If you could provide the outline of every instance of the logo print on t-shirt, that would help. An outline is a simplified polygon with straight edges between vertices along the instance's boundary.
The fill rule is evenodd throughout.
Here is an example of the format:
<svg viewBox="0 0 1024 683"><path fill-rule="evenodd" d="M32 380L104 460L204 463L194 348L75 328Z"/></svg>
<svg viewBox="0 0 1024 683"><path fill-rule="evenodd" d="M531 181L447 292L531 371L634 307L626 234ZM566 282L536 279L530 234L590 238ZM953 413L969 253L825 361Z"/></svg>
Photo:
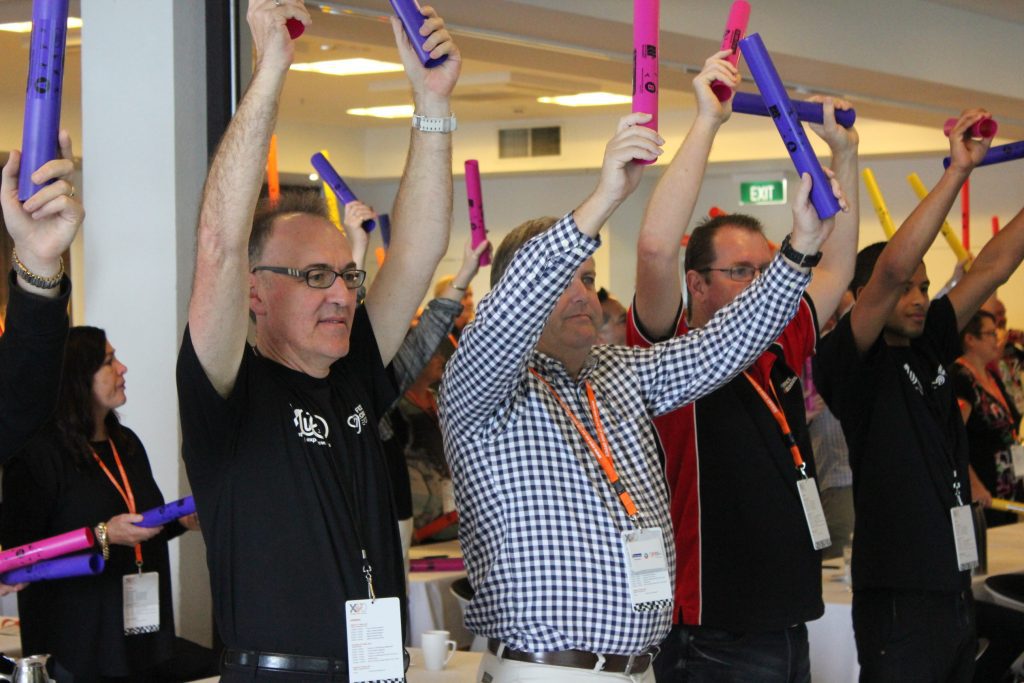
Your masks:
<svg viewBox="0 0 1024 683"><path fill-rule="evenodd" d="M912 384L919 394L923 396L924 394L923 387L915 373L913 372L908 363L905 363L903 367L909 378Z"/></svg>
<svg viewBox="0 0 1024 683"><path fill-rule="evenodd" d="M939 364L937 371L935 379L932 381L931 386L933 390L938 388L942 386L946 383L947 379L947 375L945 370L943 366Z"/></svg>
<svg viewBox="0 0 1024 683"><path fill-rule="evenodd" d="M368 424L368 419L364 409L360 403L355 408L355 412L347 418L347 422L348 426L355 430L357 434L361 434L362 428Z"/></svg>
<svg viewBox="0 0 1024 683"><path fill-rule="evenodd" d="M329 433L329 428L325 419L318 415L312 414L300 408L295 408L293 423L297 428L299 437L309 443L322 446L330 446L326 439Z"/></svg>

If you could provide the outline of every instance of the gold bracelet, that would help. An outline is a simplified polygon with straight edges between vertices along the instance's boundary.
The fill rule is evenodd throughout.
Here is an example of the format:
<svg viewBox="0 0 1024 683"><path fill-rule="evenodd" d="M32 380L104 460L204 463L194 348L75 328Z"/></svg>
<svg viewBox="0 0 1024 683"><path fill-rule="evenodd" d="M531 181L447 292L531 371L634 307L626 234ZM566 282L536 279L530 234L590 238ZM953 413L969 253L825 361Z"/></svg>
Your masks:
<svg viewBox="0 0 1024 683"><path fill-rule="evenodd" d="M104 560L109 560L109 543L107 526L106 522L100 522L95 528L95 533L96 539L100 545Z"/></svg>
<svg viewBox="0 0 1024 683"><path fill-rule="evenodd" d="M63 261L62 257L59 257L59 270L56 275L49 277L43 277L32 272L18 257L16 249L12 249L12 259L14 267L18 275L32 286L42 289L53 289L59 286L65 273Z"/></svg>

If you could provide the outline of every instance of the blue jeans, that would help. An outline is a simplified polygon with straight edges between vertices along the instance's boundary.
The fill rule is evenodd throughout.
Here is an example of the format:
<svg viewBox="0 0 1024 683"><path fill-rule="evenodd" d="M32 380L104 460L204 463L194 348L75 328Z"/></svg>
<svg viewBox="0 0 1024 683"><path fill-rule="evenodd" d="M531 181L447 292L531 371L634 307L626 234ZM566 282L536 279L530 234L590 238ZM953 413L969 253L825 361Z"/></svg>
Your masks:
<svg viewBox="0 0 1024 683"><path fill-rule="evenodd" d="M807 628L803 623L782 630L762 633L736 633L699 626L675 625L661 646L661 651L654 663L657 680L661 683L703 682L714 683L745 683L753 681L760 683L811 683Z"/></svg>

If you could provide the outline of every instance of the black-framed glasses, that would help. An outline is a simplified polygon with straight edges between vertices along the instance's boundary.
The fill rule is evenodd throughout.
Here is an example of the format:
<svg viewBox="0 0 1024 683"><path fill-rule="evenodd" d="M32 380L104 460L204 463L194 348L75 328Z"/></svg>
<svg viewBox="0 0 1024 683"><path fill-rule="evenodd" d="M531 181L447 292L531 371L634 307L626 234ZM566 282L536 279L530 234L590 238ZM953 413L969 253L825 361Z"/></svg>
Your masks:
<svg viewBox="0 0 1024 683"><path fill-rule="evenodd" d="M730 280L741 282L750 282L760 275L767 269L767 265L759 267L744 265L740 265L727 268L716 268L708 267L697 270L699 272L704 273L712 271L726 273Z"/></svg>
<svg viewBox="0 0 1024 683"><path fill-rule="evenodd" d="M348 269L339 272L326 267L313 267L302 270L292 268L271 266L256 266L249 272L266 271L286 275L299 279L303 279L309 287L319 289L326 289L332 286L337 278L341 278L343 283L347 289L354 290L362 286L367 274L365 270L355 269Z"/></svg>

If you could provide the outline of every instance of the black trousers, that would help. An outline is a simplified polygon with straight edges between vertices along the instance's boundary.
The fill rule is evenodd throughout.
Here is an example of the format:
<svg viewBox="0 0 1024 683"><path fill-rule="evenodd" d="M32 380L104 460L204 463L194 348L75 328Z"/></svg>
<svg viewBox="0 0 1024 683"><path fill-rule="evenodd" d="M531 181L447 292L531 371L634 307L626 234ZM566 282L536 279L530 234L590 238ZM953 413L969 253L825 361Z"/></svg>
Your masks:
<svg viewBox="0 0 1024 683"><path fill-rule="evenodd" d="M852 612L862 683L916 682L969 683L973 676L977 642L973 597L969 590L956 593L931 593L872 589L854 591Z"/></svg>

